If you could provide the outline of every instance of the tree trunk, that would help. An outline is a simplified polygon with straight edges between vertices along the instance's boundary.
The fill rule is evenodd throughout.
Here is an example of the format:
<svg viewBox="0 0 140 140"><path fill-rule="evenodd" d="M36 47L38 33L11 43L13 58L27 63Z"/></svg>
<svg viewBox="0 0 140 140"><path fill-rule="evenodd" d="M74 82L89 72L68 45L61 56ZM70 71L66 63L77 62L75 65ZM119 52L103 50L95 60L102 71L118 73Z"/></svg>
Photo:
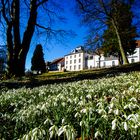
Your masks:
<svg viewBox="0 0 140 140"><path fill-rule="evenodd" d="M121 65L123 64L122 59L120 55L118 55L118 64Z"/></svg>
<svg viewBox="0 0 140 140"><path fill-rule="evenodd" d="M116 33L118 40L119 47L122 58L123 62L123 64L128 64L129 62L124 50L122 44L121 38L119 32L115 23L113 19L112 22L112 23Z"/></svg>
<svg viewBox="0 0 140 140"><path fill-rule="evenodd" d="M25 73L25 65L27 53L28 53L31 41L35 28L37 16L37 0L32 0L30 6L30 14L27 26L25 31L23 35L23 39L21 44L20 37L20 18L19 14L20 16L19 10L20 12L20 5L19 0L14 0L13 3L13 13L12 13L13 18L11 26L7 26L9 27L7 31L7 39L8 45L7 43L8 51L8 75L13 76L13 75L17 77L23 76ZM13 30L12 29L13 27ZM13 35L12 33L13 32Z"/></svg>
<svg viewBox="0 0 140 140"><path fill-rule="evenodd" d="M7 26L7 34L6 32L7 38L7 50L8 52L7 57L8 55L7 60L7 67L8 73L6 73L10 76L13 75L14 71L13 62L13 47L12 36L12 32L11 34L12 30L12 23L9 22Z"/></svg>
<svg viewBox="0 0 140 140"><path fill-rule="evenodd" d="M30 16L28 22L27 27L24 33L23 40L21 45L21 49L19 55L19 68L21 73L18 73L18 76L22 75L20 76L24 75L25 69L25 65L27 53L28 53L31 41L35 28L36 21L37 17L37 11L36 0L33 0L31 3L31 7Z"/></svg>

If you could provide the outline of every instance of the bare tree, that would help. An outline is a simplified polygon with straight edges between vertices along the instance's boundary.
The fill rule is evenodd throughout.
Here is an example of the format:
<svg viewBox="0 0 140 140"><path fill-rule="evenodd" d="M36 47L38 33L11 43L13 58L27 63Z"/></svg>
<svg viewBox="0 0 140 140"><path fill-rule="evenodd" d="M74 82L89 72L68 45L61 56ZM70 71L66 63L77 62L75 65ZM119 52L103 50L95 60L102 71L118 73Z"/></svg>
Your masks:
<svg viewBox="0 0 140 140"><path fill-rule="evenodd" d="M95 38L89 37L88 38L86 41L86 42L85 46L88 52L89 53L98 55L98 59L99 65L98 66L100 69L101 65L101 58L103 54L102 47L103 40L101 36L97 35L96 36Z"/></svg>
<svg viewBox="0 0 140 140"><path fill-rule="evenodd" d="M60 11L55 11L54 7L59 7L57 3L55 1L51 0L4 0L0 0L0 22L2 27L4 27L4 31L6 38L6 42L8 54L7 64L8 66L8 75L11 75L20 76L24 75L26 57L29 50L32 39L35 31L36 31L37 34L41 34L45 33L45 35L50 36L54 35L57 36L63 36L66 32L63 30L56 30L51 28L52 23L54 22L54 18L59 18L62 22L63 18L57 14ZM22 14L26 12L26 16ZM41 20L43 16L44 20Z"/></svg>
<svg viewBox="0 0 140 140"><path fill-rule="evenodd" d="M118 22L118 18L123 21L125 18L125 16L121 16L117 9L118 7L118 3L121 4L123 2L127 3L130 7L133 1L134 0L93 0L76 0L78 4L80 11L81 14L83 19L83 22L89 25L89 26L91 25L92 27L97 25L97 24L101 26L98 28L103 28L104 26L102 25L106 25L108 24L107 21L109 21L114 29L115 35L116 33L119 48L123 62L123 64L128 64L128 60L126 55L124 49L121 36L120 35L120 31ZM113 9L113 14L112 12Z"/></svg>

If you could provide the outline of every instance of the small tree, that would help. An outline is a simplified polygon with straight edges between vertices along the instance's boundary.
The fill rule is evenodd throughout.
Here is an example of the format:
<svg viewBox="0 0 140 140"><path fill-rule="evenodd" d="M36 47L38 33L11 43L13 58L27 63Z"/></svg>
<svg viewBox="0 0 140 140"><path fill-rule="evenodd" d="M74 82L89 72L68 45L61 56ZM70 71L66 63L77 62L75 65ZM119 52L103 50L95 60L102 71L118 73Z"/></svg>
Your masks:
<svg viewBox="0 0 140 140"><path fill-rule="evenodd" d="M86 42L85 46L88 52L88 53L92 53L93 55L93 53L97 55L98 55L99 66L98 66L100 69L101 65L101 57L103 53L102 48L102 44L103 42L102 37L101 37L98 35L97 34L95 38L89 37L86 41Z"/></svg>
<svg viewBox="0 0 140 140"><path fill-rule="evenodd" d="M32 58L31 63L32 63L31 70L33 71L37 71L38 74L40 70L41 72L42 73L46 71L46 65L45 64L43 51L42 46L43 45L39 44L37 45Z"/></svg>

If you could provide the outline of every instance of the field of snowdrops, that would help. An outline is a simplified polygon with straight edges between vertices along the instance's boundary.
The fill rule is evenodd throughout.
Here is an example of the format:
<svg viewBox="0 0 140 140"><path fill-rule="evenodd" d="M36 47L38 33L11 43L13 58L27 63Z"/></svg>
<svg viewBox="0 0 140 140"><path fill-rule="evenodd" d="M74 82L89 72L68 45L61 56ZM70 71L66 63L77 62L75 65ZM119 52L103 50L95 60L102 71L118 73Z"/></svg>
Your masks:
<svg viewBox="0 0 140 140"><path fill-rule="evenodd" d="M0 139L5 140L18 140L16 139L23 140L63 140L87 139L106 140L138 140L140 135L140 73L133 72L129 74L120 74L120 76L109 78L105 78L94 80L86 80L75 82L49 85L38 87L32 89L28 88L12 89L14 90L3 91L0 94Z"/></svg>

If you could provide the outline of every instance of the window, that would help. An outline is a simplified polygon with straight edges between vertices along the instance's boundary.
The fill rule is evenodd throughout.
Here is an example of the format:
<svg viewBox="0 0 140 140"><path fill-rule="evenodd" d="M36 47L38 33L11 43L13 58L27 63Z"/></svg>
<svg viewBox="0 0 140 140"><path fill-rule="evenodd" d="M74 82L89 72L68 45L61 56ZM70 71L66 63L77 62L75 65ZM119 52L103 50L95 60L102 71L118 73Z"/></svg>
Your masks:
<svg viewBox="0 0 140 140"><path fill-rule="evenodd" d="M99 67L99 63L97 63L97 67Z"/></svg>
<svg viewBox="0 0 140 140"><path fill-rule="evenodd" d="M68 59L68 57L65 58Z"/></svg>
<svg viewBox="0 0 140 140"><path fill-rule="evenodd" d="M70 71L72 68L72 66L70 66Z"/></svg>
<svg viewBox="0 0 140 140"><path fill-rule="evenodd" d="M104 61L103 66L106 67L106 62L105 63Z"/></svg>
<svg viewBox="0 0 140 140"><path fill-rule="evenodd" d="M135 59L131 59L131 63L134 63L135 61Z"/></svg>
<svg viewBox="0 0 140 140"><path fill-rule="evenodd" d="M76 58L76 55L74 55L74 58Z"/></svg>
<svg viewBox="0 0 140 140"><path fill-rule="evenodd" d="M76 63L76 59L75 58L74 63Z"/></svg>
<svg viewBox="0 0 140 140"><path fill-rule="evenodd" d="M72 58L72 56L69 57Z"/></svg>
<svg viewBox="0 0 140 140"><path fill-rule="evenodd" d="M115 61L112 61L112 66L115 66Z"/></svg>
<svg viewBox="0 0 140 140"><path fill-rule="evenodd" d="M72 60L70 60L70 64L72 64Z"/></svg>
<svg viewBox="0 0 140 140"><path fill-rule="evenodd" d="M74 65L74 70L76 70L76 65Z"/></svg>
<svg viewBox="0 0 140 140"><path fill-rule="evenodd" d="M81 63L81 59L79 59L79 63Z"/></svg>
<svg viewBox="0 0 140 140"><path fill-rule="evenodd" d="M81 54L79 54L79 57L81 57Z"/></svg>
<svg viewBox="0 0 140 140"><path fill-rule="evenodd" d="M81 69L81 65L79 65L79 69Z"/></svg>
<svg viewBox="0 0 140 140"><path fill-rule="evenodd" d="M68 61L66 61L66 64L68 64Z"/></svg>
<svg viewBox="0 0 140 140"><path fill-rule="evenodd" d="M92 58L93 60L93 56L89 56L90 61Z"/></svg>
<svg viewBox="0 0 140 140"><path fill-rule="evenodd" d="M67 65L66 68L67 70Z"/></svg>

